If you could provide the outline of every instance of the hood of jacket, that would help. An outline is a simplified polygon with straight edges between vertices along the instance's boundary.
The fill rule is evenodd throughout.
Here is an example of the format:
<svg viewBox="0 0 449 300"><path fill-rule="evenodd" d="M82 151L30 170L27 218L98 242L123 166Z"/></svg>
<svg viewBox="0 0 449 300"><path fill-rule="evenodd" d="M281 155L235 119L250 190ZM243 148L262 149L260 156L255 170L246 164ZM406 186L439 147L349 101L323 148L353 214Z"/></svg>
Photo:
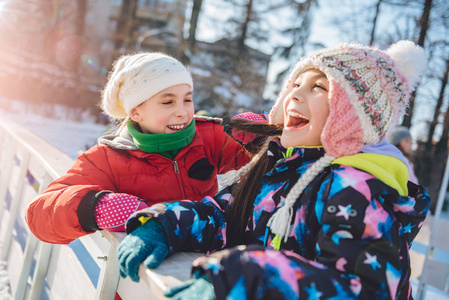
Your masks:
<svg viewBox="0 0 449 300"><path fill-rule="evenodd" d="M341 157L334 160L331 164L337 164L351 166L364 171L376 177L391 187L397 190L401 196L408 196L408 191L407 184L409 176L408 167L404 162L397 158L389 155L365 153L361 153L353 155Z"/></svg>
<svg viewBox="0 0 449 300"><path fill-rule="evenodd" d="M106 145L114 149L131 151L132 150L139 150L139 149L135 143L134 144L133 138L128 129L125 125L118 133L105 134L98 139L98 143Z"/></svg>

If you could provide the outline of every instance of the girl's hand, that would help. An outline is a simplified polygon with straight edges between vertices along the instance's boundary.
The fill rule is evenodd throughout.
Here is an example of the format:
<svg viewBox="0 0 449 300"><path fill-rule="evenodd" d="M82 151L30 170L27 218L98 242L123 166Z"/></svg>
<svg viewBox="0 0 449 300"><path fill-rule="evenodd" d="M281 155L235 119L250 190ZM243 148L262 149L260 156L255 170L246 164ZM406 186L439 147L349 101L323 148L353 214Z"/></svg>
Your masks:
<svg viewBox="0 0 449 300"><path fill-rule="evenodd" d="M267 123L267 120L264 115L258 114L251 112L244 112L246 113L241 113L234 116L230 119L240 119L256 123ZM232 136L238 141L245 145L253 141L257 136L256 134L242 131L238 129L234 128L232 130Z"/></svg>
<svg viewBox="0 0 449 300"><path fill-rule="evenodd" d="M133 281L138 282L139 280L138 272L139 266L142 262L149 268L157 268L169 252L168 243L164 235L162 226L155 219L150 219L132 232L122 241L118 248L118 258L120 269L120 274L124 279L128 275Z"/></svg>
<svg viewBox="0 0 449 300"><path fill-rule="evenodd" d="M164 293L165 296L173 299L174 300L190 299L201 300L214 300L215 298L214 288L212 284L208 280L206 276L202 276L198 278L193 278L179 285L172 287L168 288Z"/></svg>
<svg viewBox="0 0 449 300"><path fill-rule="evenodd" d="M125 231L125 225L128 218L135 212L149 206L142 200L135 196L123 193L107 193L102 195L98 201L95 208L94 215L98 227L103 230L114 231Z"/></svg>

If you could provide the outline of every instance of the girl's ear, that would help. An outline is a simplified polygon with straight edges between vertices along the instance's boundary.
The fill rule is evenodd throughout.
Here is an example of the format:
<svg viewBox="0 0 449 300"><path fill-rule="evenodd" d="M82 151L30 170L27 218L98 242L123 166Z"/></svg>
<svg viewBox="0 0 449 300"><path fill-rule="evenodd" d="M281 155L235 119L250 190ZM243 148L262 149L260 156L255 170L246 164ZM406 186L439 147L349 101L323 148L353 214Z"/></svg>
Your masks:
<svg viewBox="0 0 449 300"><path fill-rule="evenodd" d="M131 111L129 113L130 118L135 122L137 122L137 123L142 121L142 119L141 115L140 115L138 110L136 106L135 108L131 109Z"/></svg>

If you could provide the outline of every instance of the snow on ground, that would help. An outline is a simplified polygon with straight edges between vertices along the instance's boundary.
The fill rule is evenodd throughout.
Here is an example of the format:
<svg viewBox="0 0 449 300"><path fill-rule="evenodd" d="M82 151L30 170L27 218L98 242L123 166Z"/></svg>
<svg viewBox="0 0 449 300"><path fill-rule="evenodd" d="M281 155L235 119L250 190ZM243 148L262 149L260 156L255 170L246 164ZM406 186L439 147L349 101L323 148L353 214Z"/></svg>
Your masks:
<svg viewBox="0 0 449 300"><path fill-rule="evenodd" d="M6 263L0 262L0 300L12 300L12 298L10 294L10 289L8 275Z"/></svg>
<svg viewBox="0 0 449 300"><path fill-rule="evenodd" d="M17 101L7 109L0 107L0 113L2 120L10 120L23 126L59 149L74 160L78 155L96 144L99 137L108 130L108 126L93 123L92 118L88 113L81 111L77 113L66 107L58 106L57 112L53 112L54 118L49 118L35 113L33 109L27 109L24 103ZM70 119L80 119L76 121Z"/></svg>
<svg viewBox="0 0 449 300"><path fill-rule="evenodd" d="M18 123L50 143L73 159L75 159L77 156L97 143L97 139L107 130L107 126L90 123L82 123L71 121L53 120L49 120L39 116L32 116L28 115L26 118L19 120L13 119L14 122Z"/></svg>

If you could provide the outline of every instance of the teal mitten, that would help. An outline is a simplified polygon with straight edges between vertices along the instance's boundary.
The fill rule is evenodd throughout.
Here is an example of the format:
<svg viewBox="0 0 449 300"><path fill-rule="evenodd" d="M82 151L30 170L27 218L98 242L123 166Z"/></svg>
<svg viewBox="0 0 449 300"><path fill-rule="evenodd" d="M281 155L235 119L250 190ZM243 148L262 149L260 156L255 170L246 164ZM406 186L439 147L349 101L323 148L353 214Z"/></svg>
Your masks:
<svg viewBox="0 0 449 300"><path fill-rule="evenodd" d="M139 282L138 270L139 266L142 262L149 268L156 268L163 260L167 256L169 252L168 244L164 235L162 227L156 220L150 219L144 224L140 226L128 235L121 243L118 248L118 259L120 267L120 275L125 279L127 275L134 281Z"/></svg>
<svg viewBox="0 0 449 300"><path fill-rule="evenodd" d="M199 300L214 300L215 298L214 288L212 284L208 280L206 276L201 276L201 277L188 280L179 285L172 287L168 288L164 293L165 296L173 299L174 300L192 299Z"/></svg>

